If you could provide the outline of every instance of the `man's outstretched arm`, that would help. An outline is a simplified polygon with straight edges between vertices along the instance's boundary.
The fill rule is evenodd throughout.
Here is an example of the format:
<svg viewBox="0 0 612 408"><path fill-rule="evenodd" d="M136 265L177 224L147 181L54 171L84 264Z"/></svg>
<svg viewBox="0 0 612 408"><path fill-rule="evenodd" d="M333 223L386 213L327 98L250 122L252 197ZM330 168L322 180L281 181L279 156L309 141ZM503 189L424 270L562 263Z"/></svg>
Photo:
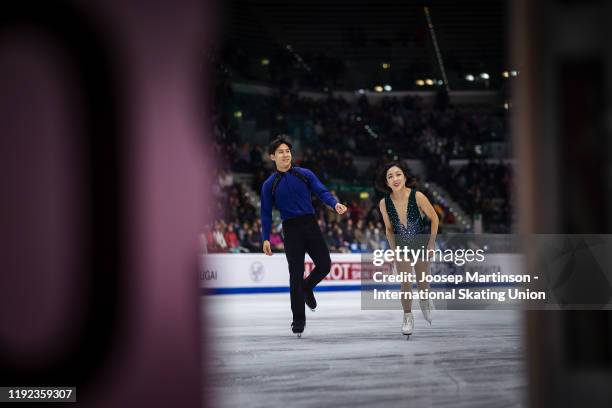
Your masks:
<svg viewBox="0 0 612 408"><path fill-rule="evenodd" d="M333 209L340 214L343 214L347 208L343 204L339 203L336 199L327 189L316 176L313 172L307 169L302 169L305 175L308 179L310 183L311 189L317 196L322 201L327 205Z"/></svg>

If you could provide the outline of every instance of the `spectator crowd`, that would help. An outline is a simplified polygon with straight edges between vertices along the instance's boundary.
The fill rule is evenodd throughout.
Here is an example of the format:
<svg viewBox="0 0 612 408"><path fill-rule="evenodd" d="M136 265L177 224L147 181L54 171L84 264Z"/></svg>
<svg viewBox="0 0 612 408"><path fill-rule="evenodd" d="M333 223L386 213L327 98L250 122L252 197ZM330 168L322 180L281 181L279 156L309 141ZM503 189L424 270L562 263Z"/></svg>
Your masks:
<svg viewBox="0 0 612 408"><path fill-rule="evenodd" d="M205 232L208 251L259 252L261 247L261 225L257 206L261 185L271 171L265 147L240 134L240 121L249 120L255 122L255 128L267 130L271 135L285 133L294 141L294 163L312 170L326 185L333 179L338 183L357 184L371 188L378 170L384 163L394 159L419 159L424 163L428 180L418 180L420 190L427 194L442 222L442 227L456 222L446 203L428 194L425 181L435 182L447 191L469 216L482 216L484 232L509 233L512 225L511 191L513 179L511 165L500 159L493 160L486 150L487 143L505 141L507 119L505 111L492 108L461 108L452 106L441 96L433 106L424 106L420 98L411 96L382 98L375 102L363 95L351 103L340 97L311 98L288 92L270 96L235 93L227 80L216 81L212 111L213 144L222 168L213 187L214 205L209 218L215 220ZM377 207L381 194L372 194L365 200L348 195L338 197L349 205L349 216L337 217L317 204L319 224L333 252L362 252L385 247L386 241L382 221ZM274 250L283 251L282 229L277 221L270 238ZM364 158L371 163L366 170L359 172L354 162L356 157ZM232 175L244 173L251 175L249 183L234 182ZM464 165L450 165L453 159L463 159Z"/></svg>

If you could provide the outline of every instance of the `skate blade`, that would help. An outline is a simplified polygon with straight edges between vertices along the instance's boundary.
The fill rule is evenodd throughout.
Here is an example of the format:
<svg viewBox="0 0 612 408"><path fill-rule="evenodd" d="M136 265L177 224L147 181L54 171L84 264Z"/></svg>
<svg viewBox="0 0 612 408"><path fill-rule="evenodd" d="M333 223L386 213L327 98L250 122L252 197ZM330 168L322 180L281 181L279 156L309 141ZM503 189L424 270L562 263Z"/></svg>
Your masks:
<svg viewBox="0 0 612 408"><path fill-rule="evenodd" d="M301 338L302 337L302 333L298 333L297 336L297 338Z"/></svg>

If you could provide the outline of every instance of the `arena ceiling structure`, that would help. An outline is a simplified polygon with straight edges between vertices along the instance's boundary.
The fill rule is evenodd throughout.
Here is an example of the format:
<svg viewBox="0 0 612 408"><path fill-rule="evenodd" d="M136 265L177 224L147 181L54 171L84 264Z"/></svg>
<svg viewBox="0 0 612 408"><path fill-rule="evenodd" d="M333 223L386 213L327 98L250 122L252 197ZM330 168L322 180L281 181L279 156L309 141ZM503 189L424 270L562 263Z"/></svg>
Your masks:
<svg viewBox="0 0 612 408"><path fill-rule="evenodd" d="M233 62L247 79L260 79L263 72L276 69L286 72L289 61L294 69L303 69L304 75L319 76L320 80L314 82L314 87L332 87L336 89L372 89L378 85L387 85L394 90L434 88L447 85L452 89L496 89L503 85L502 72L512 69L507 62L507 3L501 0L372 1L356 0L295 0L287 2L272 0L232 0L224 5L221 32L225 58ZM251 66L251 72L246 71L246 66Z"/></svg>

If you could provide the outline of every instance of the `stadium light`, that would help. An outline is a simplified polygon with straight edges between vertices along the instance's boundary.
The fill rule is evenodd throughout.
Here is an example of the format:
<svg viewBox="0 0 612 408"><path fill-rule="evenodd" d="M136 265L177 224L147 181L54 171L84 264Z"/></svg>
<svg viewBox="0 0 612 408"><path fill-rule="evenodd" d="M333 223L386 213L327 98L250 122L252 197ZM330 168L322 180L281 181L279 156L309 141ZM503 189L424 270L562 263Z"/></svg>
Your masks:
<svg viewBox="0 0 612 408"><path fill-rule="evenodd" d="M388 92L392 90L392 87L389 85L384 85L384 90Z"/></svg>
<svg viewBox="0 0 612 408"><path fill-rule="evenodd" d="M434 81L431 79L427 79L426 78L425 83L430 86L433 85Z"/></svg>
<svg viewBox="0 0 612 408"><path fill-rule="evenodd" d="M511 76L518 76L519 72L520 71L513 70L510 72Z"/></svg>
<svg viewBox="0 0 612 408"><path fill-rule="evenodd" d="M234 117L240 119L238 118L242 118L242 112L240 111L235 111L234 113Z"/></svg>
<svg viewBox="0 0 612 408"><path fill-rule="evenodd" d="M506 78L509 78L510 74L508 71L504 71L503 73L502 71L502 76Z"/></svg>
<svg viewBox="0 0 612 408"><path fill-rule="evenodd" d="M384 69L388 69L390 68L390 64L388 63L382 63L382 68Z"/></svg>
<svg viewBox="0 0 612 408"><path fill-rule="evenodd" d="M437 83L438 85L442 86L444 84L443 80L438 80Z"/></svg>
<svg viewBox="0 0 612 408"><path fill-rule="evenodd" d="M383 92L383 87L379 85L376 85L374 88L375 91L381 93L379 92Z"/></svg>
<svg viewBox="0 0 612 408"><path fill-rule="evenodd" d="M425 84L424 80L420 79L416 80L416 85L419 86L424 86Z"/></svg>
<svg viewBox="0 0 612 408"><path fill-rule="evenodd" d="M357 93L362 95L365 94L365 90L363 89L359 89L357 92Z"/></svg>
<svg viewBox="0 0 612 408"><path fill-rule="evenodd" d="M488 73L484 73L484 72L480 74L480 78L487 80L490 78L490 77Z"/></svg>
<svg viewBox="0 0 612 408"><path fill-rule="evenodd" d="M378 135L371 129L369 125L365 125L364 128L373 138L377 139L378 137Z"/></svg>
<svg viewBox="0 0 612 408"><path fill-rule="evenodd" d="M475 80L474 76L471 74L467 74L465 78L466 80L471 82Z"/></svg>
<svg viewBox="0 0 612 408"><path fill-rule="evenodd" d="M262 58L261 61L261 65L265 66L269 65L270 62L269 59L265 58Z"/></svg>

